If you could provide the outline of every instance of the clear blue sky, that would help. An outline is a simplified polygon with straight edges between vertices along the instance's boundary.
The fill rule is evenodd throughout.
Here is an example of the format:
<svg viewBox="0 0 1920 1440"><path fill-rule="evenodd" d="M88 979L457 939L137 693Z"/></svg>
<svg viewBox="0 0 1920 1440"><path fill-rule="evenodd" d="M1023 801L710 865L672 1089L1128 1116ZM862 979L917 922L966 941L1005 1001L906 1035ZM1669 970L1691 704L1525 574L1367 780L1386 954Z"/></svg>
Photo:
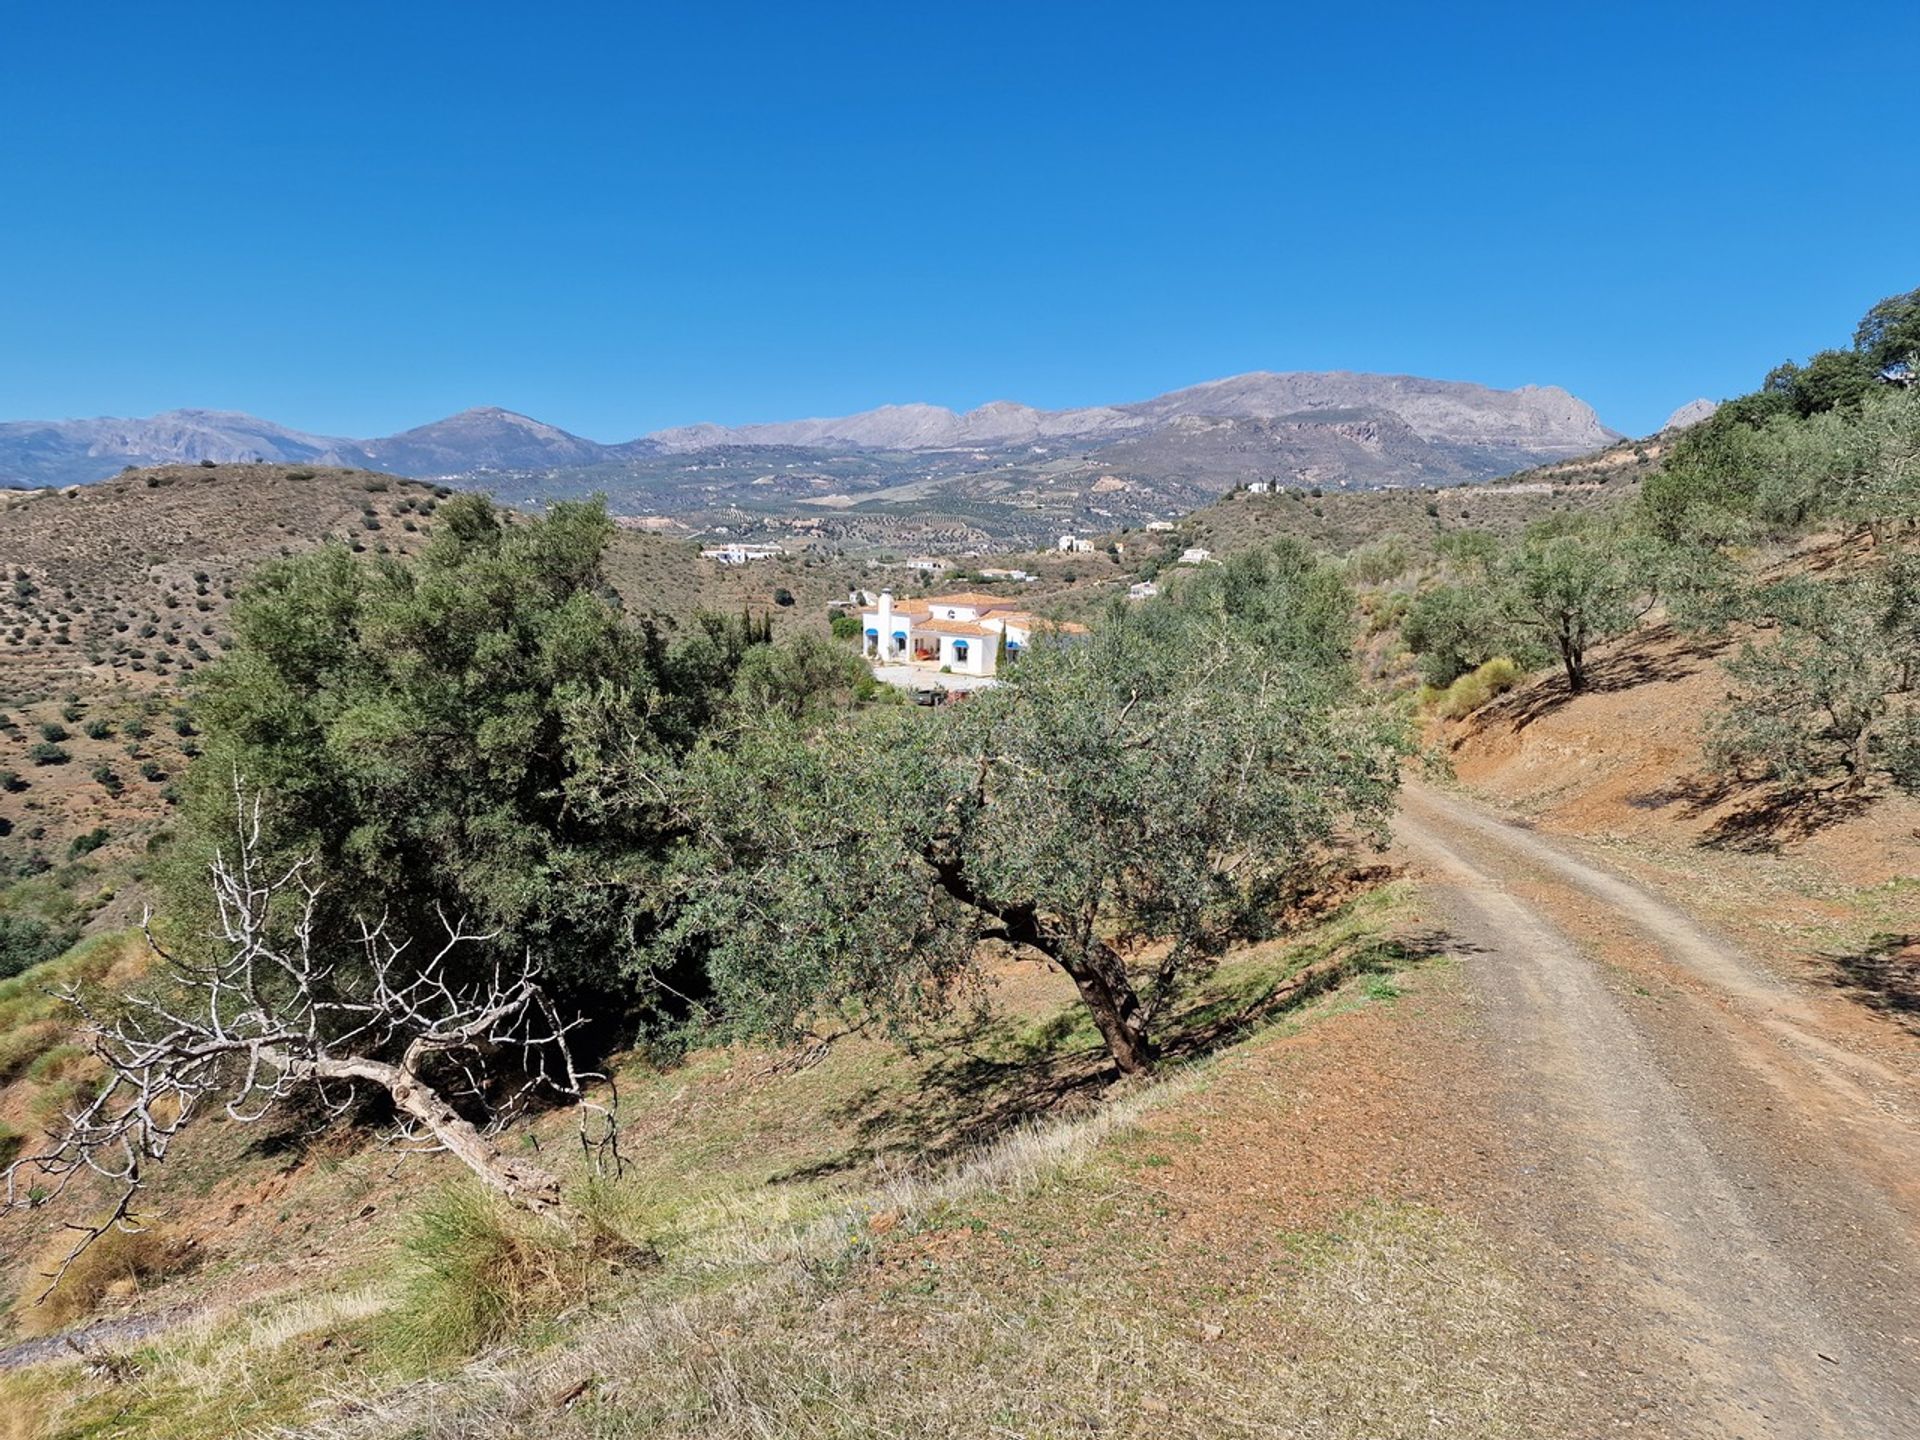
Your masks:
<svg viewBox="0 0 1920 1440"><path fill-rule="evenodd" d="M1907 4L1436 5L842 4L127 3L0 5L0 419L138 413L185 405L243 409L323 433L377 435L482 402L509 406L604 441L686 421L791 418L919 399L964 408L998 397L1054 406L1123 400L1242 370L1347 368L1568 387L1620 429L1645 432L1685 399L1748 389L1773 361L1845 339L1860 310L1920 281L1920 178L1914 101L1920 18Z"/></svg>

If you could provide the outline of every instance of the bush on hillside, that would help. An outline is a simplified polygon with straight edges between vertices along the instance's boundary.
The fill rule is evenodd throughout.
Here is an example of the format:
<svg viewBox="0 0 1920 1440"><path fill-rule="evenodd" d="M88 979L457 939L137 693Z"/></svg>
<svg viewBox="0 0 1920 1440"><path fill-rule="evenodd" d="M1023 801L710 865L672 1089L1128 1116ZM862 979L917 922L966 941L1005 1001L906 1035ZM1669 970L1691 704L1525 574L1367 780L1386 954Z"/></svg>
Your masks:
<svg viewBox="0 0 1920 1440"><path fill-rule="evenodd" d="M1516 662L1506 657L1497 657L1458 677L1435 699L1434 711L1444 719L1460 719L1485 705L1492 699L1516 686L1524 677L1524 672Z"/></svg>
<svg viewBox="0 0 1920 1440"><path fill-rule="evenodd" d="M405 1246L408 1270L404 1295L391 1320L390 1341L400 1358L419 1365L468 1355L515 1332L532 1319L560 1311L587 1298L612 1269L652 1264L655 1257L645 1241L634 1237L604 1191L592 1190L578 1198L583 1225L572 1231L506 1208L474 1185L443 1188L420 1213Z"/></svg>
<svg viewBox="0 0 1920 1440"><path fill-rule="evenodd" d="M0 914L0 979L5 979L61 954L76 938L77 930L58 927L29 916Z"/></svg>

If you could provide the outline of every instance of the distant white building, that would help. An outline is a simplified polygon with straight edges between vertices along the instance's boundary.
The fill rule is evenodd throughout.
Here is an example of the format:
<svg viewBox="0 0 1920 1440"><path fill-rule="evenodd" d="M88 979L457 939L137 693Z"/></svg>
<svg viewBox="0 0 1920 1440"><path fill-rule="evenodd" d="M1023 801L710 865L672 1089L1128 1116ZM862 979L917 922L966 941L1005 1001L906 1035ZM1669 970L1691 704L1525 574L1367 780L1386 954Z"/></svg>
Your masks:
<svg viewBox="0 0 1920 1440"><path fill-rule="evenodd" d="M1164 520L1154 520L1148 522L1144 528L1150 532L1170 532L1176 528L1172 522Z"/></svg>
<svg viewBox="0 0 1920 1440"><path fill-rule="evenodd" d="M1269 481L1250 481L1246 487L1249 494L1264 494L1270 492L1272 487Z"/></svg>
<svg viewBox="0 0 1920 1440"><path fill-rule="evenodd" d="M1129 588L1128 597L1129 601L1138 601L1152 598L1159 593L1159 588L1156 583L1149 581L1134 582Z"/></svg>
<svg viewBox="0 0 1920 1440"><path fill-rule="evenodd" d="M1042 621L1001 597L972 592L964 592L896 602L890 591L882 590L875 607L860 614L862 654L876 664L907 666L976 677L996 675L1003 638L1007 659L1014 660L1038 633L1085 634L1086 627L1070 623Z"/></svg>
<svg viewBox="0 0 1920 1440"><path fill-rule="evenodd" d="M1035 575L1022 569L1012 568L983 568L978 572L983 578L1006 580L1021 582L1031 582L1037 579Z"/></svg>
<svg viewBox="0 0 1920 1440"><path fill-rule="evenodd" d="M1179 563L1189 565L1197 565L1210 562L1212 558L1210 550L1202 547L1190 547L1182 552L1179 558Z"/></svg>
<svg viewBox="0 0 1920 1440"><path fill-rule="evenodd" d="M723 565L742 565L755 561L775 558L785 553L780 545L755 545L736 542L721 546L703 548L700 553L702 558L712 560Z"/></svg>
<svg viewBox="0 0 1920 1440"><path fill-rule="evenodd" d="M1091 541L1079 538L1071 534L1066 534L1059 537L1056 547L1058 551L1072 553L1080 553L1089 552L1094 548Z"/></svg>

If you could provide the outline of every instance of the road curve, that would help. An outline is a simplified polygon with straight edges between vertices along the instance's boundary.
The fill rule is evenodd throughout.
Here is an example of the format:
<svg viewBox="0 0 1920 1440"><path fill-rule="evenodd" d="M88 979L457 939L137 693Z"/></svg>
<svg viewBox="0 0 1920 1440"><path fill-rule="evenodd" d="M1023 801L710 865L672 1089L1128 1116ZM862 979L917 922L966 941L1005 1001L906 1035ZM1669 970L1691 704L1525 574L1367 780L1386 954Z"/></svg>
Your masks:
<svg viewBox="0 0 1920 1440"><path fill-rule="evenodd" d="M1920 1143L1911 1081L1831 1034L1815 1001L1670 903L1579 852L1429 786L1409 785L1396 831L1466 964L1497 1068L1500 1099L1538 1176L1531 1184L1600 1257L1655 1351L1668 1356L1680 1410L1658 1434L1907 1440L1920 1434Z"/></svg>

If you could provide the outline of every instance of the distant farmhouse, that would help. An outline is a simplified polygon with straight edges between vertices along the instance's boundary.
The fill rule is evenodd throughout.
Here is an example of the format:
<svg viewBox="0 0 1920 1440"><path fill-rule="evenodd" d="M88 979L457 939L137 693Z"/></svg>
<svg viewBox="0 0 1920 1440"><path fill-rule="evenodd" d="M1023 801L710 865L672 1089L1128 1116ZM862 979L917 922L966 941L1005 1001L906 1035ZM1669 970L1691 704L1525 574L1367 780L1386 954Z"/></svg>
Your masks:
<svg viewBox="0 0 1920 1440"><path fill-rule="evenodd" d="M712 560L723 565L742 565L755 561L775 558L785 553L781 546L770 544L756 544L731 543L722 546L703 548L700 552L702 558Z"/></svg>
<svg viewBox="0 0 1920 1440"><path fill-rule="evenodd" d="M1043 620L1019 609L1012 601L994 595L966 592L896 602L890 591L881 591L876 606L860 613L861 653L877 664L916 667L974 677L995 677L1003 658L1011 662L1034 643L1034 636L1086 634L1086 626Z"/></svg>

